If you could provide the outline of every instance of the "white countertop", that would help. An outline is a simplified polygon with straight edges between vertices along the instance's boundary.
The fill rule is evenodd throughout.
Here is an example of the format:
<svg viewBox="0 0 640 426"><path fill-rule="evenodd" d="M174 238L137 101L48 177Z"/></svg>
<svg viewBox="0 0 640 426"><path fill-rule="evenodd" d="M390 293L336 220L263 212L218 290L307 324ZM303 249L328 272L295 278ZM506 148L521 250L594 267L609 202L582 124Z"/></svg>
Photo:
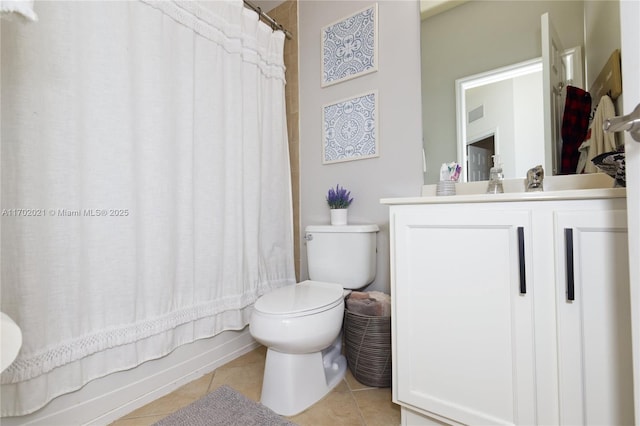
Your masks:
<svg viewBox="0 0 640 426"><path fill-rule="evenodd" d="M525 192L525 179L505 179L503 185L506 193L496 194L485 194L488 182L484 181L480 182L456 183L456 195L444 196L436 196L436 185L426 185L422 187L422 195L414 197L392 198L384 198L380 200L381 204L391 205L410 204L443 204L532 201L544 201L590 199L615 198L626 198L626 188L613 188L613 179L603 173L580 175L552 176L545 178L544 185L545 190L541 192Z"/></svg>
<svg viewBox="0 0 640 426"><path fill-rule="evenodd" d="M626 188L600 188L596 189L566 190L560 191L511 193L493 194L476 194L445 196L427 196L396 198L386 198L379 200L383 204L389 205L412 204L444 204L467 203L506 202L529 201L544 201L561 200L584 199L621 198L626 198Z"/></svg>

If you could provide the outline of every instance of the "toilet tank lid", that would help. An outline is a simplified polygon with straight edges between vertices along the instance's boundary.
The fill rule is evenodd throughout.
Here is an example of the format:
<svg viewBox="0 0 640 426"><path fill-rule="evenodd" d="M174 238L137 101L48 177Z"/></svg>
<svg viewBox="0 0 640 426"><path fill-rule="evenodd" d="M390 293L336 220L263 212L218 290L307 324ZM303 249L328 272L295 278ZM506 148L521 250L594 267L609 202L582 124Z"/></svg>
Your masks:
<svg viewBox="0 0 640 426"><path fill-rule="evenodd" d="M362 233L379 232L379 227L375 224L361 224L355 225L310 225L305 228L305 232L324 233Z"/></svg>

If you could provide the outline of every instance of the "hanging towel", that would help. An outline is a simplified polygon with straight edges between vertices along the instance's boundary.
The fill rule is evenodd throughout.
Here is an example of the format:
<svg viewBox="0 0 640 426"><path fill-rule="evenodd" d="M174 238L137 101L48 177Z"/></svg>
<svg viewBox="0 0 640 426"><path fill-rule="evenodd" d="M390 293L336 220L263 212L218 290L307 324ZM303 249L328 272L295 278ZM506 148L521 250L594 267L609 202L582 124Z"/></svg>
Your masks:
<svg viewBox="0 0 640 426"><path fill-rule="evenodd" d="M576 173L594 173L598 172L597 167L590 161L599 155L606 152L615 151L617 147L614 133L605 133L603 129L603 124L606 119L611 118L615 116L615 109L612 101L607 95L603 95L598 104L589 131L589 135L579 148L580 154L578 164L576 169Z"/></svg>
<svg viewBox="0 0 640 426"><path fill-rule="evenodd" d="M0 0L0 16L4 17L10 14L16 13L20 15L26 19L32 21L36 21L38 20L37 16L34 11L34 0Z"/></svg>
<svg viewBox="0 0 640 426"><path fill-rule="evenodd" d="M589 93L579 88L571 86L567 86L566 100L563 117L562 128L562 142L561 169L560 174L573 174L576 169L580 155L579 148L582 143L586 138L589 125L589 119L592 99Z"/></svg>

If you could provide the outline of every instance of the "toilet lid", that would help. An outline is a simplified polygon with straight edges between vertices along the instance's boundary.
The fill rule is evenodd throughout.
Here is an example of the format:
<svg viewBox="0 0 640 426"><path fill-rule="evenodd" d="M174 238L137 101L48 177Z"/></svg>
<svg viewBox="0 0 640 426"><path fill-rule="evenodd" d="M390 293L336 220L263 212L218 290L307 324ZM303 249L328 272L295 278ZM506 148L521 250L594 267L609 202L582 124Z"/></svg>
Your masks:
<svg viewBox="0 0 640 426"><path fill-rule="evenodd" d="M341 285L333 283L328 283L309 280L299 284L283 287L266 294L259 298L255 303L254 308L262 313L275 315L312 313L316 311L323 311L331 308L341 303L343 299L343 289Z"/></svg>

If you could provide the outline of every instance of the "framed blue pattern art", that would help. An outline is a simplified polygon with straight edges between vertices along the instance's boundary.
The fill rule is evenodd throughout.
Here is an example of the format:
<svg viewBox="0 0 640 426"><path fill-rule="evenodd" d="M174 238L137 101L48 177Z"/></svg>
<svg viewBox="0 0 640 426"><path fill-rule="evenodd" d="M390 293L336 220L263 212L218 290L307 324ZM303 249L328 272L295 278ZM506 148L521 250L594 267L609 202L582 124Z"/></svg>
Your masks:
<svg viewBox="0 0 640 426"><path fill-rule="evenodd" d="M321 33L322 44L321 48L322 54L322 77L321 86L324 87L376 71L378 67L377 52L377 43L378 34L377 22L378 6L376 2L367 8L337 22L322 28Z"/></svg>
<svg viewBox="0 0 640 426"><path fill-rule="evenodd" d="M379 157L378 140L377 110L377 90L368 93L323 106L323 164Z"/></svg>

